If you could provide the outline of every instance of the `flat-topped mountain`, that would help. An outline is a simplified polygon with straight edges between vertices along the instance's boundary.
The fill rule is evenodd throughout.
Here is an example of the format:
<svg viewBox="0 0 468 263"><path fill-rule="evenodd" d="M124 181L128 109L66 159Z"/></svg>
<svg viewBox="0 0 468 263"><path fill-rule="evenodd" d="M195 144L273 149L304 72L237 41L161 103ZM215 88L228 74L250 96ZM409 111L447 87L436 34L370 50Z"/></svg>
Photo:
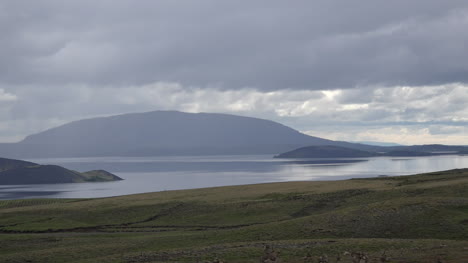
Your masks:
<svg viewBox="0 0 468 263"><path fill-rule="evenodd" d="M306 135L279 123L262 119L224 114L206 113L187 113L172 111L156 111L144 113L137 113L81 120L73 122L29 136L19 143L0 145L0 154L6 154L10 156L31 157L44 157L49 156L66 157L89 156L134 156L157 155L197 155L220 154L274 154L309 145L336 145L362 149L374 149L379 147L343 142L333 141Z"/></svg>
<svg viewBox="0 0 468 263"><path fill-rule="evenodd" d="M0 158L0 185L31 184L44 184L67 183L94 182L100 182L122 180L121 178L108 172L101 170L96 170L83 173L71 170L55 165L40 165L35 163L3 158Z"/></svg>
<svg viewBox="0 0 468 263"><path fill-rule="evenodd" d="M155 112L136 113L88 119L76 121L26 137L23 141L16 143L0 144L0 155L22 158L53 157L133 156L178 155L216 155L239 154L277 154L308 146L335 146L373 153L393 152L396 156L405 152L404 156L422 156L426 153L435 154L457 153L468 148L460 146L430 145L414 146L399 146L387 147L329 140L307 135L277 122L256 118L214 113L188 113L173 111L153 111ZM341 148L339 155L345 154ZM355 152L358 157L364 154Z"/></svg>

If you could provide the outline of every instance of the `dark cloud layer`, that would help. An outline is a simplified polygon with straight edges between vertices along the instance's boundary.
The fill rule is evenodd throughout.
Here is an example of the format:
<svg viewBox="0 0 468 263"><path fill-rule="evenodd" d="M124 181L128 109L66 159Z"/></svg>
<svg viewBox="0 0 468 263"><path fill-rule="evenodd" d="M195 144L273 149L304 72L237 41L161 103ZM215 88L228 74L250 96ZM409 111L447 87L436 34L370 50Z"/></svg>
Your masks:
<svg viewBox="0 0 468 263"><path fill-rule="evenodd" d="M406 143L435 143L468 144L468 51L468 2L464 0L366 0L356 1L334 0L261 1L213 0L2 0L0 4L0 142L21 140L24 136L73 120L106 115L155 110L178 110L192 112L223 112L272 119L313 135L342 140L376 140Z"/></svg>
<svg viewBox="0 0 468 263"><path fill-rule="evenodd" d="M379 0L347 1L228 1L210 0L188 1L85 1L35 1L7 0L0 3L0 80L5 84L55 84L80 83L96 85L140 85L158 81L175 82L188 86L214 86L226 88L253 87L259 89L328 89L375 85L430 85L468 81L468 53L464 51L468 38L468 4L465 0L457 1L400 0L390 1Z"/></svg>

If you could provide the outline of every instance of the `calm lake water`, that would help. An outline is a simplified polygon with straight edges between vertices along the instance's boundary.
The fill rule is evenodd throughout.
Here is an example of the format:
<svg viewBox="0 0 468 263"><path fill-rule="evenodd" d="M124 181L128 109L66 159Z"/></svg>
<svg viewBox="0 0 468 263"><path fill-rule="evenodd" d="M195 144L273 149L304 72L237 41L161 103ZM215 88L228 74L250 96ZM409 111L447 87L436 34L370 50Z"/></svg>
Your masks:
<svg viewBox="0 0 468 263"><path fill-rule="evenodd" d="M441 156L404 158L384 157L349 159L299 159L295 160L273 159L271 155L244 155L240 156L153 157L137 157L73 158L41 159L28 160L42 164L57 164L80 172L96 169L103 169L111 172L126 180L116 182L98 183L61 184L0 186L0 199L45 198L82 198L114 196L148 192L220 186L290 181L331 180L372 177L383 175L395 176L460 168L468 168L468 156Z"/></svg>

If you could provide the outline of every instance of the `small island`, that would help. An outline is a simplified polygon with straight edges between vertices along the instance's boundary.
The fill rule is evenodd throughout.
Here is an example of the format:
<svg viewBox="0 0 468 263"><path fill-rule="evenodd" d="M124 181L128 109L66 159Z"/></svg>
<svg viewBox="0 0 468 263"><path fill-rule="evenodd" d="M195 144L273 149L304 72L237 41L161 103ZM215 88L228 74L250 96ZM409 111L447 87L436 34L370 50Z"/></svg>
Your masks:
<svg viewBox="0 0 468 263"><path fill-rule="evenodd" d="M101 182L118 181L123 179L113 174L103 170L95 170L81 173L76 171L70 170L60 166L54 165L41 165L36 163L19 160L0 158L0 185L10 185L33 184L48 184L71 183L96 182Z"/></svg>

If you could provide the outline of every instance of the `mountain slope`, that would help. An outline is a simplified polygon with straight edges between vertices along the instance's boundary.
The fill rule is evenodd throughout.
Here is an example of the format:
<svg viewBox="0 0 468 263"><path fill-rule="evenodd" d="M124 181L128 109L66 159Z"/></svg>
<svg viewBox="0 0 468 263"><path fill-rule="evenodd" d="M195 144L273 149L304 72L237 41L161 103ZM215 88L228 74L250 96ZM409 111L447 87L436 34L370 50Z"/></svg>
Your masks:
<svg viewBox="0 0 468 263"><path fill-rule="evenodd" d="M309 145L337 145L355 148L375 149L377 147L343 142L337 142L306 135L284 125L268 120L224 114L204 113L187 113L171 111L154 111L156 112L137 113L82 120L73 122L29 136L19 143L12 145L3 145L3 148L16 156L26 157L37 156L119 156L170 155L227 154L274 154Z"/></svg>
<svg viewBox="0 0 468 263"><path fill-rule="evenodd" d="M268 245L280 251L281 262L295 263L319 262L318 257L325 255L331 256L329 262L366 262L353 260L351 253L362 252L368 256L368 262L437 262L466 263L468 242L468 168L448 171L406 176L355 179L336 181L313 181L289 182L171 191L95 199L41 199L0 201L0 262L52 262L139 262L245 262L249 263L268 262L259 260Z"/></svg>

